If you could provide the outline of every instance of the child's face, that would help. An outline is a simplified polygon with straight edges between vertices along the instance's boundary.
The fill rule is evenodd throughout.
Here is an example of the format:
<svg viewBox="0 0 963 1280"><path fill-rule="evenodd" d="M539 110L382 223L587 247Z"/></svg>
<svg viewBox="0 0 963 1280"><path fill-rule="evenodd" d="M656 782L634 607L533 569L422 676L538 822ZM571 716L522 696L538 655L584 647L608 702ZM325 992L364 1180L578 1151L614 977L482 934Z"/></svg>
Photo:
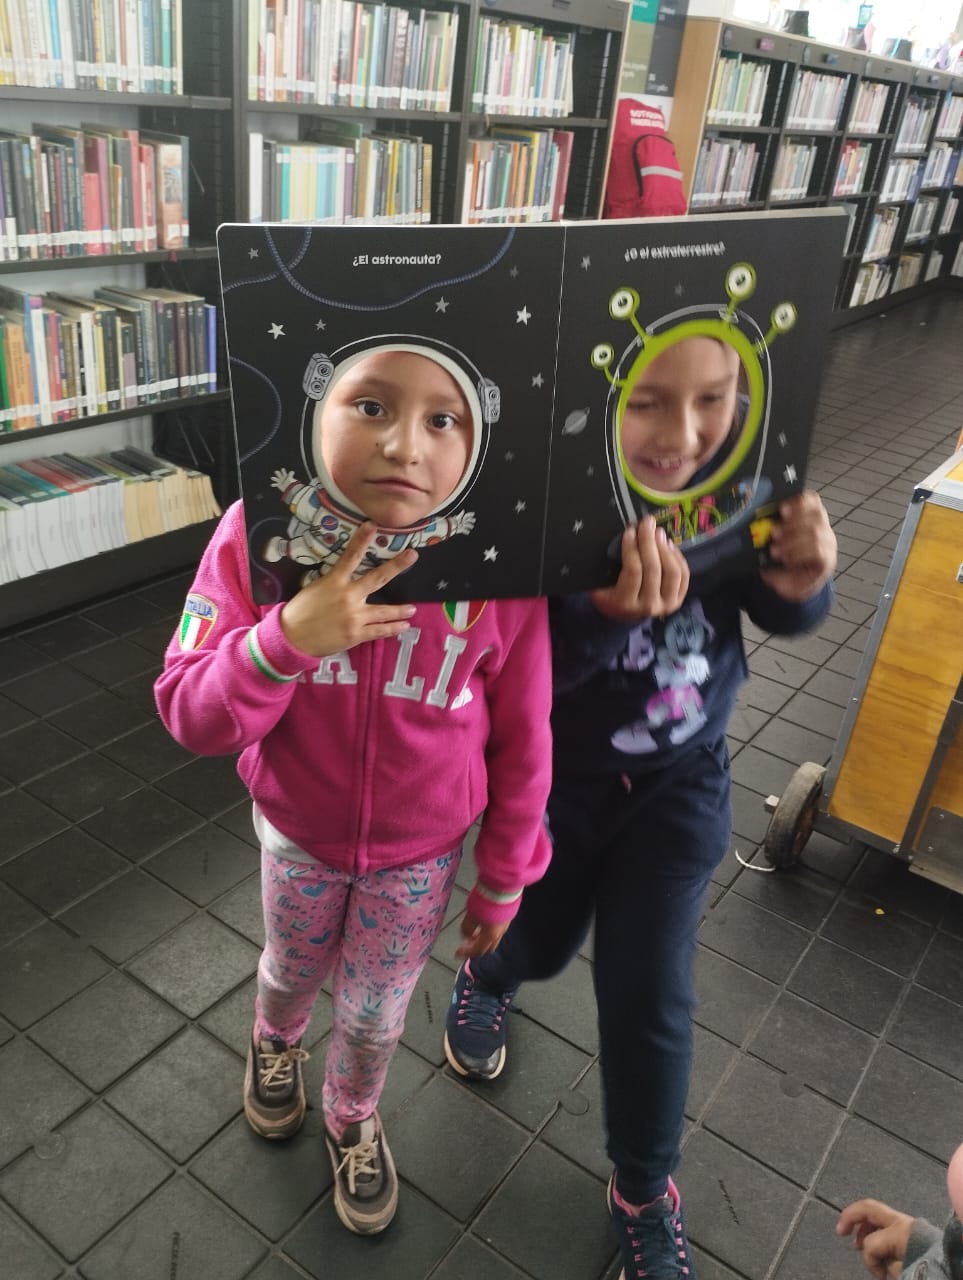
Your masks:
<svg viewBox="0 0 963 1280"><path fill-rule="evenodd" d="M379 351L357 362L333 383L324 404L321 427L323 457L333 480L348 500L379 526L402 529L420 521L442 506L461 481L472 449L473 421L465 396L452 376L436 361L409 351Z"/></svg>
<svg viewBox="0 0 963 1280"><path fill-rule="evenodd" d="M720 340L704 337L692 337L673 344L648 364L629 396L621 423L621 444L625 462L635 479L654 491L673 492L684 489L696 473L712 459L727 438L735 418L740 367L740 358L734 348Z"/></svg>

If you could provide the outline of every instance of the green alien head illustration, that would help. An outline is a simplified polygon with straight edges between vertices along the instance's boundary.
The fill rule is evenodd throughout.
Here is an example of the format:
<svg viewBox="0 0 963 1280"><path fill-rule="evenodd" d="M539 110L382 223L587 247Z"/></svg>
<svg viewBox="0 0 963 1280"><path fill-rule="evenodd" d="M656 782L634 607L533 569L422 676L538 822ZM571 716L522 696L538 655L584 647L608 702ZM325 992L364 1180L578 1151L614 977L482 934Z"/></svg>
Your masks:
<svg viewBox="0 0 963 1280"><path fill-rule="evenodd" d="M759 508L770 496L773 488L762 472L770 423L771 387L770 343L795 325L797 313L794 304L782 301L773 308L766 333L742 307L756 289L756 272L750 264L740 261L726 271L727 304L686 306L644 326L638 317L643 303L634 287L623 285L609 297L610 318L630 324L634 335L619 359L611 343L599 343L591 350L591 363L611 384L606 410L606 448L615 497L626 523L638 520L643 514L652 513L673 540L686 548L751 522Z"/></svg>

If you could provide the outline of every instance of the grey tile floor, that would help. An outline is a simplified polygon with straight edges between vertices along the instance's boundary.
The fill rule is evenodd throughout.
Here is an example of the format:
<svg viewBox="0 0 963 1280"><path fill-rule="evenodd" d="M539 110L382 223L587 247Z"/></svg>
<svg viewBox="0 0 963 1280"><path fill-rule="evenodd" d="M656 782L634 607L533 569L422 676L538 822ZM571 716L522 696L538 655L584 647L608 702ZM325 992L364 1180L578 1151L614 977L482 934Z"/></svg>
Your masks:
<svg viewBox="0 0 963 1280"><path fill-rule="evenodd" d="M512 1027L511 1068L489 1087L464 1087L443 1064L441 1033L464 889L457 890L448 927L416 993L383 1106L404 1189L396 1223L378 1240L354 1239L336 1223L316 1110L293 1142L270 1146L248 1132L239 1107L260 932L256 849L231 759L193 759L167 738L154 714L150 686L187 585L183 574L0 638L0 1273L9 1280L276 1280L390 1277L394 1280L611 1280L618 1272L605 1207L596 1038L588 955L553 983L524 990ZM834 334L809 473L829 506L842 546L836 606L819 633L791 643L750 633L752 673L731 728L737 831L708 901L696 960L700 1001L681 1183L702 1280L853 1280L864 1274L851 1249L832 1234L837 1208L869 1191L913 1211L942 1216L944 1163L963 1135L963 899L912 875L895 857L813 835L798 868L775 874L749 868L766 830L763 796L780 792L801 761L828 761L913 484L948 457L963 421L963 294L945 294ZM323 997L307 1039L321 1047L331 1018ZM320 1089L321 1052L307 1066L314 1097Z"/></svg>

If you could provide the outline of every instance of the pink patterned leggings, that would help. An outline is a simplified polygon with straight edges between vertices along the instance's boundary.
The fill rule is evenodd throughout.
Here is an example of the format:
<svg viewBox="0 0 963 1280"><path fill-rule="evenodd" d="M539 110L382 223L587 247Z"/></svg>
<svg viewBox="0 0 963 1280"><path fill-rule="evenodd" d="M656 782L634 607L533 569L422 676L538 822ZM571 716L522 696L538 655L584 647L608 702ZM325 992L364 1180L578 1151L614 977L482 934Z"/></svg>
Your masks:
<svg viewBox="0 0 963 1280"><path fill-rule="evenodd" d="M377 1106L396 1045L402 1033L408 1003L440 930L460 863L461 849L427 861L355 877L314 862L292 861L262 849L262 897L267 941L258 966L255 1037L275 1037L290 1043L302 1036L324 980L332 974L333 1027L327 1048L322 1102L325 1122L333 1137L340 1138L347 1124L367 1118Z"/></svg>

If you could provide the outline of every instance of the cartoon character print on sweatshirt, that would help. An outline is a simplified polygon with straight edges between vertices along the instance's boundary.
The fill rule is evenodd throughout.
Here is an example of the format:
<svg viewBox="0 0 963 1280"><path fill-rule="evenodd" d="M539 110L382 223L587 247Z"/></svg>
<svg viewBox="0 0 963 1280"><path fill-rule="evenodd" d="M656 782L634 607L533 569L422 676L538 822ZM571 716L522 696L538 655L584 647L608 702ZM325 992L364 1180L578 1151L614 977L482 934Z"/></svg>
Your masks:
<svg viewBox="0 0 963 1280"><path fill-rule="evenodd" d="M614 667L625 671L648 672L655 688L646 700L640 717L618 729L611 737L612 746L626 754L637 755L653 753L667 746L684 743L705 724L706 719L699 687L707 681L710 671L705 651L714 634L699 601L694 599L668 618L647 620L631 632L624 653L614 661Z"/></svg>
<svg viewBox="0 0 963 1280"><path fill-rule="evenodd" d="M282 1038L289 1044L303 1035L311 1015L318 976L332 974L335 991L333 1028L328 1047L323 1097L326 1122L338 1137L346 1124L369 1115L381 1092L394 1046L401 1034L411 993L440 931L460 863L460 849L420 863L377 871L369 876L353 877L314 863L295 862L263 852L263 899L267 937L259 968L256 1035Z"/></svg>

